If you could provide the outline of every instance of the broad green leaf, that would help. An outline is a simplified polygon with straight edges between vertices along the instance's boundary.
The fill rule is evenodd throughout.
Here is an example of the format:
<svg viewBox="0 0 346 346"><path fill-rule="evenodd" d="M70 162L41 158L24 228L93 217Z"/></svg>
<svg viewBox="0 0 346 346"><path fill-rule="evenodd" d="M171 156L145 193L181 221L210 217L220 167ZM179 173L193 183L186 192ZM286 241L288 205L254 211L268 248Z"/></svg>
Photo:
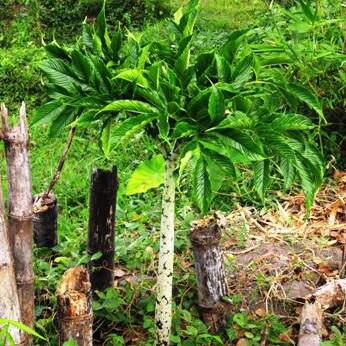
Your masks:
<svg viewBox="0 0 346 346"><path fill-rule="evenodd" d="M245 57L237 63L232 72L233 83L232 84L234 87L239 88L245 83L251 79L253 74L253 71L254 59L252 54Z"/></svg>
<svg viewBox="0 0 346 346"><path fill-rule="evenodd" d="M208 112L213 123L217 123L222 119L223 119L225 112L225 108L224 99L223 95L221 91L217 89L217 87L213 85L211 93L208 104Z"/></svg>
<svg viewBox="0 0 346 346"><path fill-rule="evenodd" d="M254 127L254 123L252 119L248 117L245 113L238 111L233 112L235 113L228 114L226 118L219 123L216 127L212 128L207 131L218 129L228 129L226 128L232 129L230 128L237 129L250 129Z"/></svg>
<svg viewBox="0 0 346 346"><path fill-rule="evenodd" d="M206 214L209 210L211 199L211 185L208 174L207 170L206 163L203 157L200 157L197 161L193 171L192 183L193 190L193 194L196 204L203 214Z"/></svg>
<svg viewBox="0 0 346 346"><path fill-rule="evenodd" d="M280 165L279 168L282 175L284 179L284 187L286 190L290 188L292 185L295 179L296 172L293 164L288 160L284 157L282 157L280 161Z"/></svg>
<svg viewBox="0 0 346 346"><path fill-rule="evenodd" d="M66 107L59 102L61 101L55 100L48 102L37 109L36 110L34 114L33 120L31 121L31 125L42 125L47 124L51 122L57 118L65 109Z"/></svg>
<svg viewBox="0 0 346 346"><path fill-rule="evenodd" d="M130 82L136 83L138 85L144 88L148 88L149 86L149 84L147 80L143 75L142 71L141 70L133 69L126 69L118 74L116 77L117 79L121 79L126 80Z"/></svg>
<svg viewBox="0 0 346 346"><path fill-rule="evenodd" d="M256 162L255 162L253 166L254 170L254 186L255 190L263 202L265 194L269 186L270 176L270 171L269 160L264 160Z"/></svg>
<svg viewBox="0 0 346 346"><path fill-rule="evenodd" d="M190 136L196 133L197 129L196 126L184 121L180 121L182 122L178 122L172 133L172 138L177 139Z"/></svg>
<svg viewBox="0 0 346 346"><path fill-rule="evenodd" d="M296 84L290 83L285 87L284 91L285 90L305 103L311 108L315 110L324 121L325 121L323 110L321 104L316 96L308 89L302 86Z"/></svg>
<svg viewBox="0 0 346 346"><path fill-rule="evenodd" d="M308 211L310 211L312 207L315 196L319 187L319 183L316 183L314 172L314 168L309 161L302 156L297 153L297 158L294 163L295 167L297 171L301 181L301 185L305 196L305 204Z"/></svg>
<svg viewBox="0 0 346 346"><path fill-rule="evenodd" d="M206 155L204 156L207 157L211 160L215 162L224 172L226 176L234 178L236 177L236 173L235 168L230 158L215 151L206 149L202 152Z"/></svg>
<svg viewBox="0 0 346 346"><path fill-rule="evenodd" d="M98 113L109 112L113 111L114 112L129 112L142 114L157 113L157 108L153 107L147 103L141 101L131 100L118 100L111 103L99 111Z"/></svg>
<svg viewBox="0 0 346 346"><path fill-rule="evenodd" d="M277 116L270 124L273 129L281 131L290 130L306 130L311 129L315 127L312 121L307 117L299 114L289 113L287 114L277 114Z"/></svg>
<svg viewBox="0 0 346 346"><path fill-rule="evenodd" d="M224 56L221 55L217 53L215 53L215 57L217 72L218 78L220 82L229 82L231 77L231 70L230 66L224 57Z"/></svg>
<svg viewBox="0 0 346 346"><path fill-rule="evenodd" d="M76 86L80 83L75 79L73 74L69 67L65 63L65 62L60 59L49 59L43 61L40 65L40 69L45 73L51 83L63 88L70 93L74 93L76 90Z"/></svg>
<svg viewBox="0 0 346 346"><path fill-rule="evenodd" d="M124 120L118 124L115 128L111 130L110 137L111 146L114 150L121 142L133 135L137 133L149 123L157 117L156 115L148 114L143 114L136 116L130 117Z"/></svg>
<svg viewBox="0 0 346 346"><path fill-rule="evenodd" d="M150 189L158 187L165 182L165 161L162 155L156 155L153 159L142 162L136 169L132 175L130 179L126 188L126 194L130 195L140 193L146 192Z"/></svg>

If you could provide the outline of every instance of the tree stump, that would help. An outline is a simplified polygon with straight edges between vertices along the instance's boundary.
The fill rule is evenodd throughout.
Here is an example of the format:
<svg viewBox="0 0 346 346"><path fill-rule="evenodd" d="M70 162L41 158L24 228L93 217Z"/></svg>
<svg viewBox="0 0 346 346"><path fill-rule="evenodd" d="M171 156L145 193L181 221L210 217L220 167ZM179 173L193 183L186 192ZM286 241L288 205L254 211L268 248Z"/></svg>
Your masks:
<svg viewBox="0 0 346 346"><path fill-rule="evenodd" d="M58 241L57 221L58 215L57 200L54 194L51 193L43 199L41 194L34 197L33 214L33 225L34 241L37 247L44 247L51 248L57 245Z"/></svg>
<svg viewBox="0 0 346 346"><path fill-rule="evenodd" d="M216 332L220 327L224 326L226 318L227 303L223 302L223 297L228 294L228 289L224 267L222 251L220 246L221 232L221 228L216 217L209 217L193 223L190 235L194 255L196 276L198 293L198 303L203 321L209 326L211 332Z"/></svg>
<svg viewBox="0 0 346 346"><path fill-rule="evenodd" d="M97 290L101 291L114 286L114 230L116 207L116 196L118 183L116 166L111 171L99 169L95 169L91 175L90 194L89 221L88 232L88 241L87 246L89 255L93 255L100 252L102 257L90 261L89 266L92 289L93 291Z"/></svg>
<svg viewBox="0 0 346 346"><path fill-rule="evenodd" d="M76 267L66 271L57 289L58 311L59 337L59 345L70 339L74 339L77 343L78 346L92 346L92 330L93 317L92 308L92 301L91 286L88 271L82 267Z"/></svg>
<svg viewBox="0 0 346 346"><path fill-rule="evenodd" d="M2 134L5 144L5 152L7 164L7 172L9 207L8 215L9 227L9 232L14 262L19 301L20 302L22 319L23 323L30 327L33 327L34 321L34 284L32 256L32 202L31 175L29 159L29 139L26 115L25 105L23 102L20 111L19 124L10 129L7 110L3 104L1 111L2 121Z"/></svg>

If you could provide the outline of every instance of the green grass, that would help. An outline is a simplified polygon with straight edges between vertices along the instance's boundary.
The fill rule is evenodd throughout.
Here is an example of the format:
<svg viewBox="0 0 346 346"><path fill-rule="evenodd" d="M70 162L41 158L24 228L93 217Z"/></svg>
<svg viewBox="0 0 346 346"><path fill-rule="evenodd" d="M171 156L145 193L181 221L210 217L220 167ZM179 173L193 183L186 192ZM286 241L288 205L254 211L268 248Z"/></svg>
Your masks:
<svg viewBox="0 0 346 346"><path fill-rule="evenodd" d="M238 0L202 0L201 9L201 13L199 19L199 24L209 30L231 30L250 25L254 20L258 14L266 10L267 6L263 0L244 0L246 1ZM171 0L171 5L173 9L176 9L187 1L180 0Z"/></svg>

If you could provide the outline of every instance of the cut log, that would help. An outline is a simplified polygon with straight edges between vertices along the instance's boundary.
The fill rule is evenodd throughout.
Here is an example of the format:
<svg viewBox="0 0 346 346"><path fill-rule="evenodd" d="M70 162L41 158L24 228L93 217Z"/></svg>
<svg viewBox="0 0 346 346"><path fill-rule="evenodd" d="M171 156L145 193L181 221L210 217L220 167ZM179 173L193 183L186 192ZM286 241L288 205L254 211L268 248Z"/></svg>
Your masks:
<svg viewBox="0 0 346 346"><path fill-rule="evenodd" d="M317 301L321 306L323 310L339 305L344 303L346 299L346 279L340 279L331 281L320 287L313 293L304 298L310 301Z"/></svg>
<svg viewBox="0 0 346 346"><path fill-rule="evenodd" d="M89 221L88 232L88 244L87 242L88 254L91 256L99 252L101 253L101 257L97 259L93 259L89 264L91 283L93 291L97 290L101 291L114 286L114 230L116 206L116 196L118 183L116 166L111 171L99 169L95 169L91 175L90 194Z"/></svg>
<svg viewBox="0 0 346 346"><path fill-rule="evenodd" d="M221 232L221 228L216 217L208 217L193 224L190 234L194 255L198 294L198 301L203 321L210 327L210 331L214 332L224 325L226 317L226 308L227 304L223 302L223 297L228 294L228 289L224 267L223 254L220 246Z"/></svg>
<svg viewBox="0 0 346 346"><path fill-rule="evenodd" d="M58 213L57 206L57 200L54 194L51 193L43 199L41 194L34 197L33 214L33 223L34 241L37 247L44 247L51 248L57 245L58 241L57 222Z"/></svg>
<svg viewBox="0 0 346 346"><path fill-rule="evenodd" d="M306 302L302 310L300 331L299 334L299 339L298 346L319 346L321 342L322 317L322 310L320 304L317 302L312 303Z"/></svg>
<svg viewBox="0 0 346 346"><path fill-rule="evenodd" d="M19 124L10 128L8 121L8 116L6 108L3 105L1 114L2 118L2 134L5 144L5 152L7 164L7 172L9 204L8 218L9 224L9 232L13 255L18 293L23 323L30 327L33 327L34 319L34 288L32 256L32 201L31 178L29 159L29 139L25 106L23 102L20 111L20 115Z"/></svg>
<svg viewBox="0 0 346 346"><path fill-rule="evenodd" d="M18 296L13 261L8 233L2 194L1 181L0 182L0 284L0 318L13 320L21 322L21 311ZM18 329L11 327L10 329L10 333L16 345L25 345L26 341L26 338L23 332Z"/></svg>
<svg viewBox="0 0 346 346"><path fill-rule="evenodd" d="M92 346L92 325L93 321L92 306L92 301L91 286L88 271L82 267L76 267L66 271L57 289L58 311L59 337L59 345L70 339L74 339L77 343L78 346Z"/></svg>
<svg viewBox="0 0 346 346"><path fill-rule="evenodd" d="M310 294L305 297L306 301L302 311L301 322L298 346L319 346L321 342L321 338L323 321L323 315L322 317L323 310L344 304L346 299L346 279L338 279L327 283L317 289L314 293Z"/></svg>

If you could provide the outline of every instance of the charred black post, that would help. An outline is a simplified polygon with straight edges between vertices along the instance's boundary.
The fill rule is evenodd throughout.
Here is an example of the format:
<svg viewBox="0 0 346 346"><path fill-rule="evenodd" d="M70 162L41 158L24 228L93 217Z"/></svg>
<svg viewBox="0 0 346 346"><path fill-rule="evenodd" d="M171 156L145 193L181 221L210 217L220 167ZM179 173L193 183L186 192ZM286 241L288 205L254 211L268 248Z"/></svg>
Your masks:
<svg viewBox="0 0 346 346"><path fill-rule="evenodd" d="M109 287L112 287L114 283L114 230L116 206L116 197L118 185L117 172L116 166L110 171L96 168L91 175L90 194L89 221L88 234L88 242L87 246L89 255L93 255L100 251L102 254L101 258L90 261L89 266L91 283L93 291L97 290L101 291Z"/></svg>
<svg viewBox="0 0 346 346"><path fill-rule="evenodd" d="M51 248L57 245L58 241L57 220L58 214L57 203L57 199L53 193L49 193L44 199L41 194L34 197L33 214L33 223L34 241L37 247L44 247Z"/></svg>
<svg viewBox="0 0 346 346"><path fill-rule="evenodd" d="M195 262L195 266L198 294L198 304L200 309L202 320L208 325L211 332L215 332L224 325L225 321L227 304L223 302L222 298L228 293L228 289L224 267L222 252L220 245L221 233L221 228L217 221L216 217L208 217L193 224L190 234L190 238L192 243Z"/></svg>

